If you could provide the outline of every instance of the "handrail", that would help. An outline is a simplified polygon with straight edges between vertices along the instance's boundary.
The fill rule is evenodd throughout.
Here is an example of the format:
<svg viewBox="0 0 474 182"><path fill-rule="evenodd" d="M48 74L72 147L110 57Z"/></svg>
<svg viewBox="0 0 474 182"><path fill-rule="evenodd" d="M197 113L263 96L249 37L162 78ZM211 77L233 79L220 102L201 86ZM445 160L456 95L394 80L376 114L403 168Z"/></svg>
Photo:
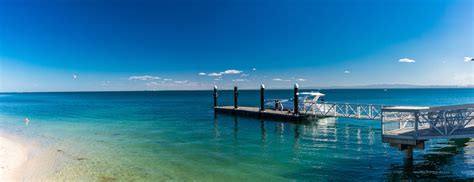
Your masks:
<svg viewBox="0 0 474 182"><path fill-rule="evenodd" d="M367 104L344 103L328 102L304 102L305 107L301 108L305 113L312 112L313 115L318 116L331 116L344 117L360 119L380 119L382 115L382 111L383 105Z"/></svg>
<svg viewBox="0 0 474 182"><path fill-rule="evenodd" d="M394 131L399 132L398 135L406 137L408 133L412 132L413 140L424 139L431 137L444 137L448 138L453 137L463 137L474 136L471 129L471 133L466 133L465 128L470 127L472 128L474 117L474 104L464 104L460 105L427 107L404 107L384 108L382 116L383 120L382 122L383 134L390 134ZM390 123L401 123L398 125L394 125ZM407 126L408 122L411 125ZM459 133L460 130L464 132Z"/></svg>

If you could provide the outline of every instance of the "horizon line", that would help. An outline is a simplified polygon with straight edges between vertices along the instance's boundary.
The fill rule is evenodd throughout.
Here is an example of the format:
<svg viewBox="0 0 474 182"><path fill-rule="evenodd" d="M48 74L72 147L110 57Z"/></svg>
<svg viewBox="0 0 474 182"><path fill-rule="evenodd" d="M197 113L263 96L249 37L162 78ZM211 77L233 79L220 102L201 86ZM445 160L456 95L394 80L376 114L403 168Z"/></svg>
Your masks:
<svg viewBox="0 0 474 182"><path fill-rule="evenodd" d="M299 87L305 90L309 89L320 90L362 90L367 89L365 90L387 89L422 89L474 89L474 85L461 86L459 85L411 85L411 87L402 87L404 86L396 87L374 87L377 85L369 85L365 86L339 86L321 87L319 88L311 86L305 87ZM212 86L208 89L173 89L165 90L167 89L145 90L79 90L75 91L71 90L59 91L4 91L0 91L0 94L17 93L74 93L85 92L83 93L90 92L160 92L179 91L183 92L188 91L212 91ZM265 88L265 90L292 90L292 88L287 88L279 87L281 88L275 87L277 88ZM261 88L242 88L241 90L258 90ZM217 89L223 91L232 91L232 88L225 88L223 89ZM402 84L394 84L393 86L400 85L404 85Z"/></svg>

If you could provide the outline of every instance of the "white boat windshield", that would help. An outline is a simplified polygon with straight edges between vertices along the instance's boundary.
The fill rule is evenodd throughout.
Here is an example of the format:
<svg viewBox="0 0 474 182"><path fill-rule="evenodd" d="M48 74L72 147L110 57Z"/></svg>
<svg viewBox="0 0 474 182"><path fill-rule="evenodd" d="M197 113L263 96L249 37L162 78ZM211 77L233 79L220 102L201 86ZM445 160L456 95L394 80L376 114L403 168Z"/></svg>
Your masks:
<svg viewBox="0 0 474 182"><path fill-rule="evenodd" d="M302 97L304 97L304 101L305 103L310 102L316 103L319 99L320 97L325 95L325 94L318 92L302 92L298 94Z"/></svg>

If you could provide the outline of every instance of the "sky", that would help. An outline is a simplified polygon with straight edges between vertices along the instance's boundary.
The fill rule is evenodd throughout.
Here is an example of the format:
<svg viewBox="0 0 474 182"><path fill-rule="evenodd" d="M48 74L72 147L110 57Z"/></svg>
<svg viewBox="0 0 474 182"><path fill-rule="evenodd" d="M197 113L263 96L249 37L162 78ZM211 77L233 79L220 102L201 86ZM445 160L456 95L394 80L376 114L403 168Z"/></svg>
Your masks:
<svg viewBox="0 0 474 182"><path fill-rule="evenodd" d="M180 90L211 89L214 84L226 90L235 86L258 89L260 84L265 84L267 88L291 88L295 82L304 87L355 86L377 84L450 85L474 85L474 1L470 0L300 0L220 0L126 1L30 0L0 0L0 92L140 90Z"/></svg>

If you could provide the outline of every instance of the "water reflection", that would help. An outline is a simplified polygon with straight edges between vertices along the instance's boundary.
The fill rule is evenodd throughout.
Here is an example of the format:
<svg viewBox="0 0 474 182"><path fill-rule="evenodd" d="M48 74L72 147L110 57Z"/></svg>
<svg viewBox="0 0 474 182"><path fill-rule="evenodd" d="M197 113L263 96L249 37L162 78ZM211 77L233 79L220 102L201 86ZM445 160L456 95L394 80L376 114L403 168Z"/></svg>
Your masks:
<svg viewBox="0 0 474 182"><path fill-rule="evenodd" d="M237 139L239 128L238 123L239 125L238 117L234 117L234 143L238 143L237 140Z"/></svg>
<svg viewBox="0 0 474 182"><path fill-rule="evenodd" d="M393 180L420 179L420 180L427 179L433 179L454 180L458 178L462 180L462 177L455 177L458 175L464 175L462 174L451 174L459 171L454 171L446 170L445 168L454 164L456 155L461 153L464 147L466 147L470 139L452 139L446 142L441 147L432 149L426 154L418 157L423 159L418 159L414 161L408 161L401 165L392 165L389 170L387 177L388 179Z"/></svg>
<svg viewBox="0 0 474 182"><path fill-rule="evenodd" d="M381 131L375 123L365 124L361 121L339 121L335 118L327 118L300 124L234 117L224 116L220 124L217 117L214 118L214 136L217 140L221 135L221 130L229 129L234 137L227 138L232 140L236 147L250 147L252 142L256 141L260 149L256 155L261 155L268 159L279 160L283 163L295 163L295 171L289 171L285 176L292 179L306 177L312 179L315 175L323 173L329 175L335 175L343 173L350 173L355 176L339 176L344 179L352 177L356 179L365 177L390 180L448 178L459 175L466 176L465 172L452 173L456 167L451 168L455 157L466 145L469 140L450 140L440 148L428 148L415 157L415 162L403 162L403 153L381 142ZM469 171L467 176L473 176L473 171ZM286 162L284 156L292 156ZM463 170L471 167L457 167ZM226 126L219 129L219 124ZM466 164L465 160L458 163ZM237 145L240 139L242 145Z"/></svg>
<svg viewBox="0 0 474 182"><path fill-rule="evenodd" d="M214 140L218 140L219 139L221 134L220 134L218 122L217 114L214 114L214 120L213 125L214 123L213 127L214 125Z"/></svg>
<svg viewBox="0 0 474 182"><path fill-rule="evenodd" d="M262 147L262 148L266 148L267 134L265 126L265 122L264 120L260 120L261 133Z"/></svg>
<svg viewBox="0 0 474 182"><path fill-rule="evenodd" d="M294 135L293 150L293 158L295 159L299 159L299 155L301 150L299 149L301 148L300 143L301 138L300 135L300 125L296 124L294 124L293 127L294 131Z"/></svg>
<svg viewBox="0 0 474 182"><path fill-rule="evenodd" d="M277 135L279 136L279 142L282 143L283 143L285 138L284 139L285 123L281 122L279 122L278 124L277 122L275 129L277 130L275 130Z"/></svg>

